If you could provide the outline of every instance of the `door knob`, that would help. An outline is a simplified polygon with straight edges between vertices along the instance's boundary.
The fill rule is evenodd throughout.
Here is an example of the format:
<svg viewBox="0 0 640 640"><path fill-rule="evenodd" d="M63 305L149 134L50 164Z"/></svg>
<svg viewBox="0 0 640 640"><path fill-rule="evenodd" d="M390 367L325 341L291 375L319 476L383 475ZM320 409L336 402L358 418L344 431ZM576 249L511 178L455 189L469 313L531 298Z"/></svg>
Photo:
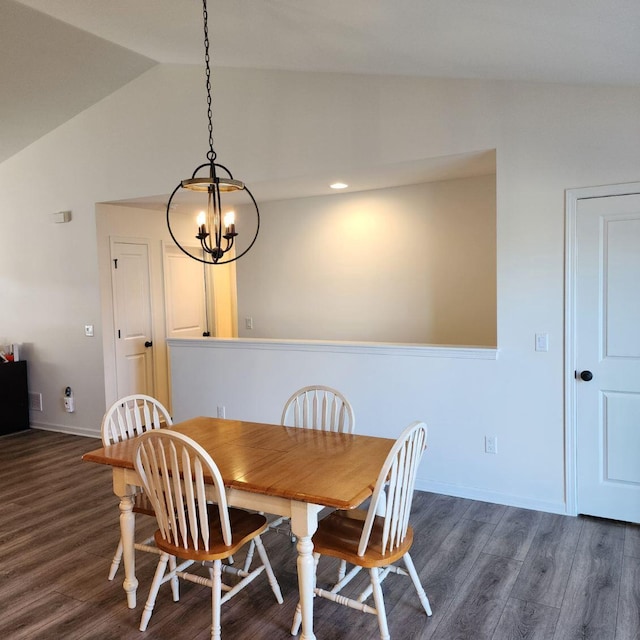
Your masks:
<svg viewBox="0 0 640 640"><path fill-rule="evenodd" d="M144 346L147 348L152 347L153 345L152 341L145 341Z"/></svg>
<svg viewBox="0 0 640 640"><path fill-rule="evenodd" d="M593 375L591 371L587 370L585 370L580 373L580 378L584 381L590 381L593 379Z"/></svg>

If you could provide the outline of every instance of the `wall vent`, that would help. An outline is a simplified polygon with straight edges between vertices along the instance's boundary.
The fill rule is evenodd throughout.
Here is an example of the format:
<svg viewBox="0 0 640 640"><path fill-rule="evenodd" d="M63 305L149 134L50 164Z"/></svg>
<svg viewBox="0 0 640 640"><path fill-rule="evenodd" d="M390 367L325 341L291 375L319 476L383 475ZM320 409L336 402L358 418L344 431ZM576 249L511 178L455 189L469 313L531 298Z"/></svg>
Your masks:
<svg viewBox="0 0 640 640"><path fill-rule="evenodd" d="M35 411L42 411L42 393L37 393L29 392L29 406L30 410Z"/></svg>

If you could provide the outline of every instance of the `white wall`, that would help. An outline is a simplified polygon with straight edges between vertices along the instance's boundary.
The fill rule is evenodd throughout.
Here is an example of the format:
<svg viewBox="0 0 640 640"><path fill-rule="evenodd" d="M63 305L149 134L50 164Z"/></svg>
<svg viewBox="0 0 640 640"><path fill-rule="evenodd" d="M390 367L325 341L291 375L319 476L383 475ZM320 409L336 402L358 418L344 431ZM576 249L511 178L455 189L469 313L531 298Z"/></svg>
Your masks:
<svg viewBox="0 0 640 640"><path fill-rule="evenodd" d="M349 193L265 203L261 206L262 232L259 243L237 264L238 286L239 337L308 339L496 346L495 175ZM247 330L244 318L252 318L253 330Z"/></svg>
<svg viewBox="0 0 640 640"><path fill-rule="evenodd" d="M218 158L250 186L258 201L261 194L252 186L267 180L457 154L482 149L497 149L497 314L499 358L494 361L428 359L417 372L405 359L382 359L367 378L370 390L359 405L392 407L375 375L383 368L394 372L395 384L414 389L413 402L403 409L414 418L429 419L434 482L455 476L459 485L487 492L507 491L515 499L558 506L564 504L563 319L564 190L573 187L637 181L640 164L640 88L601 87L260 71L216 70L215 121ZM38 424L80 432L97 433L105 405L94 203L171 191L206 156L206 129L202 68L159 66L0 165L0 235L4 242L0 257L0 335L29 345L31 390L43 392L44 412L33 416ZM238 389L249 380L284 379L278 384L290 386L298 362L265 360L259 369L238 370L255 359L238 357L228 376ZM475 457L487 432L499 436L499 455ZM74 388L78 412L70 416L62 410L61 392L67 384ZM75 219L67 225L51 225L50 213L71 208ZM549 353L534 352L534 333L547 332L551 339ZM388 431L396 431L407 421L388 408ZM84 338L84 323L96 324L96 338ZM336 367L349 366L348 358L331 351ZM464 414L455 408L463 403L470 408Z"/></svg>
<svg viewBox="0 0 640 640"><path fill-rule="evenodd" d="M484 453L483 430L499 422L502 411L500 403L485 401L494 395L493 380L500 365L495 349L370 345L346 345L342 343L260 340L170 339L174 419L180 420L199 415L216 415L219 406L224 407L227 418L279 424L284 403L297 388L313 384L326 384L342 390L353 406L356 420L356 433L395 438L412 420L423 420L428 424L429 446L418 476L418 488L451 494L557 512L564 512L563 501L553 497L552 483L542 484L534 494L530 492L531 475L539 474L538 463L514 454L507 438L504 464L496 464L498 458ZM469 376L469 385L460 384L459 375Z"/></svg>
<svg viewBox="0 0 640 640"><path fill-rule="evenodd" d="M187 84L201 75L190 68L178 67L145 74L0 165L0 189L4 195L0 207L0 237L14 238L0 254L0 297L2 309L0 334L27 346L30 390L43 394L43 412L32 412L32 423L42 427L87 434L97 434L105 407L105 395L95 213L95 203L172 189L182 165L188 173L198 146L181 120L194 121L199 113L186 93L166 92L167 84L180 75ZM69 415L63 411L62 392L67 385L73 387L77 412ZM51 212L72 209L72 222L65 224L52 224ZM84 337L84 324L95 324L95 337ZM157 159L166 156L166 162Z"/></svg>

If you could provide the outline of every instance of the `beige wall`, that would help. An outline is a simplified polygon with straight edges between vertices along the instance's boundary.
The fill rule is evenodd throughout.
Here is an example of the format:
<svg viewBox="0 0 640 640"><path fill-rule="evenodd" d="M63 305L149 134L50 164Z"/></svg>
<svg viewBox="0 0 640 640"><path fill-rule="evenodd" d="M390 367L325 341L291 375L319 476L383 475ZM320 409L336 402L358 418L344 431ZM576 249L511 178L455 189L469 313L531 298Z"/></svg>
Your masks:
<svg viewBox="0 0 640 640"><path fill-rule="evenodd" d="M253 338L280 338L496 346L495 195L495 175L352 193L265 203L261 206L262 230L256 246L237 264L238 286L239 336ZM253 330L246 330L245 317L252 317Z"/></svg>

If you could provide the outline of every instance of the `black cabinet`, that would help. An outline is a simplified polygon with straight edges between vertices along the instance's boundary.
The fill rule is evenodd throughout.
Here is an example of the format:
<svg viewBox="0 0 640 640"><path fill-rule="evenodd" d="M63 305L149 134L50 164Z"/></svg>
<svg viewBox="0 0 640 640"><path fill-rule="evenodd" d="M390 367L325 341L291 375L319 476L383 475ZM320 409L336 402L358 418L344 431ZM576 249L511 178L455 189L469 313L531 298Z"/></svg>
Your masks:
<svg viewBox="0 0 640 640"><path fill-rule="evenodd" d="M27 377L27 361L19 361L0 364L0 435L22 430L29 428L29 407Z"/></svg>

